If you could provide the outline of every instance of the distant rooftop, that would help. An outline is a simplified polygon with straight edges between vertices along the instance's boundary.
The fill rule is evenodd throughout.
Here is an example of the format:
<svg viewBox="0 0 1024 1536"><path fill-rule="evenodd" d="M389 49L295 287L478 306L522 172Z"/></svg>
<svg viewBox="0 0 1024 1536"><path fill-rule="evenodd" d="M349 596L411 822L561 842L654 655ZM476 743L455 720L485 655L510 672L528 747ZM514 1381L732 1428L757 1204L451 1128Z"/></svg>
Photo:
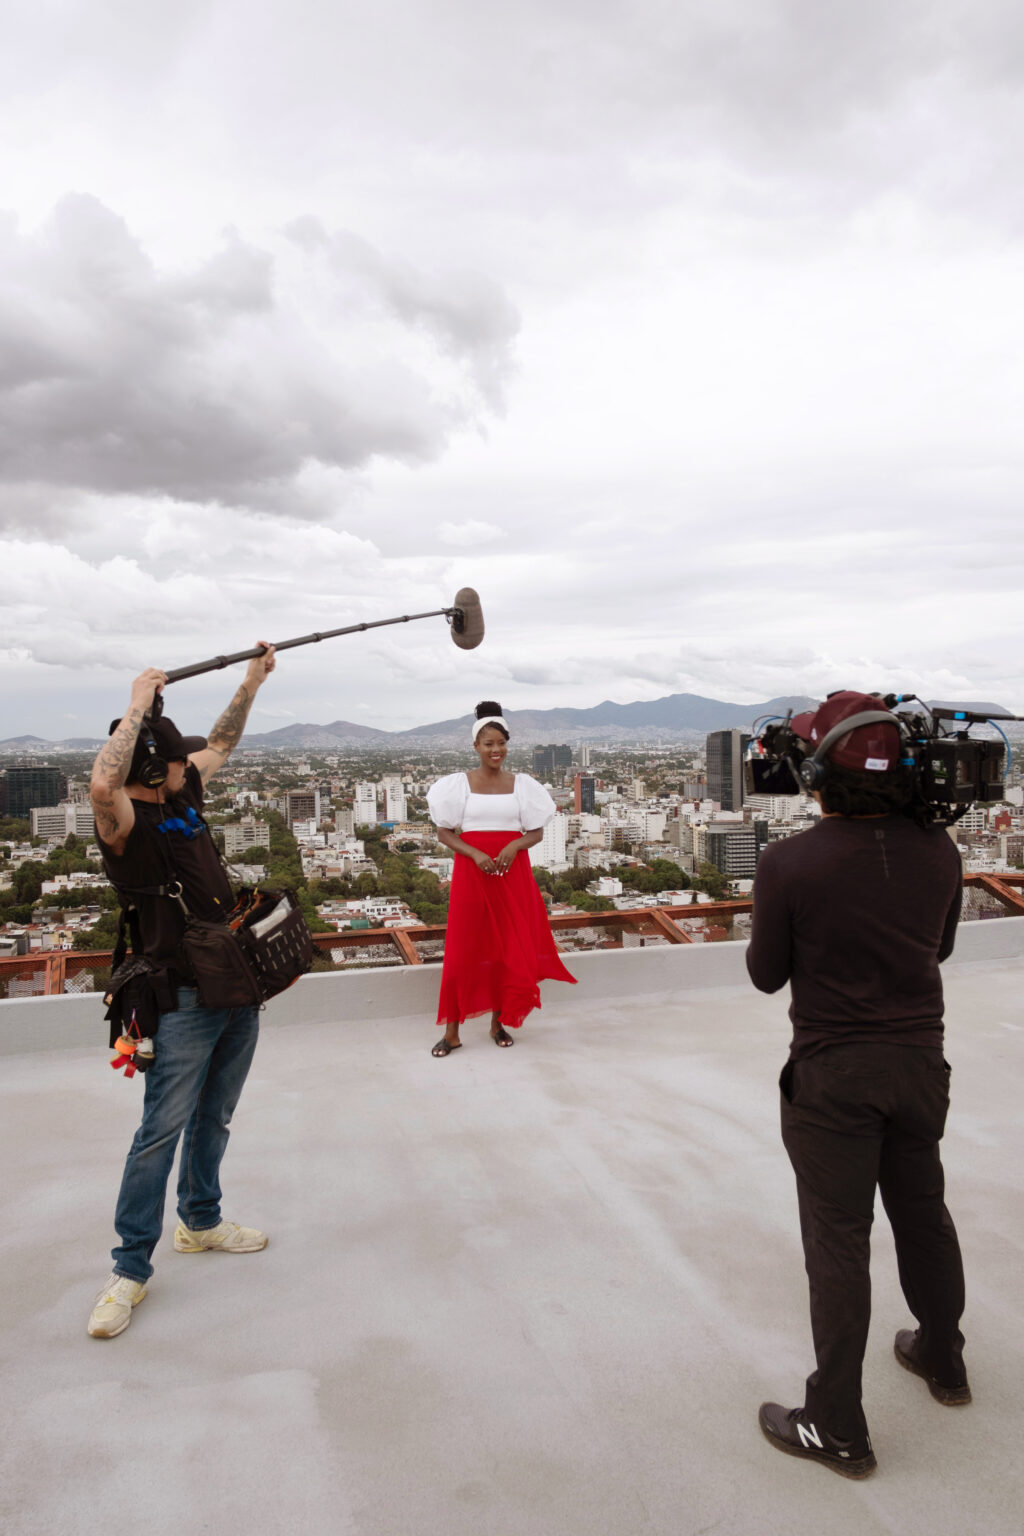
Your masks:
<svg viewBox="0 0 1024 1536"><path fill-rule="evenodd" d="M544 984L544 1005L505 1052L492 1048L482 1020L465 1027L466 1048L443 1062L429 1057L439 974L429 965L311 976L271 1005L225 1163L226 1214L271 1232L267 1252L242 1258L173 1254L171 1201L151 1289L126 1335L109 1343L86 1338L85 1317L107 1270L114 1196L142 1094L108 1069L97 996L0 1003L4 1384L0 1517L11 1536L107 1536L128 1524L150 1536L279 1536L850 1536L1020 1536L1024 1491L1021 1438L1024 1103L1024 917L965 925L945 974L953 1104L945 1145L949 1203L960 1230L968 1276L967 1357L976 1402L967 1411L944 1410L892 1360L892 1334L909 1321L882 1212L874 1241L874 1320L865 1367L865 1402L880 1471L859 1485L773 1453L756 1428L761 1399L797 1402L812 1361L793 1178L779 1138L776 1080L790 1039L785 994L764 998L746 983L740 942L569 956L578 987Z"/></svg>

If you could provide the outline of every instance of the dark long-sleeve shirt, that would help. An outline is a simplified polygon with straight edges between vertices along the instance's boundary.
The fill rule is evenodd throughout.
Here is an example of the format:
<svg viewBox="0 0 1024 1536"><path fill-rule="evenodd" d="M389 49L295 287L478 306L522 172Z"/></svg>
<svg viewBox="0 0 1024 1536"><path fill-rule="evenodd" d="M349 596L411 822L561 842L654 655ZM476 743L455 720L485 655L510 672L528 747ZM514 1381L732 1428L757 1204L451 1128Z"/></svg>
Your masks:
<svg viewBox="0 0 1024 1536"><path fill-rule="evenodd" d="M747 955L747 969L756 988L771 993L791 982L792 1058L797 1059L834 1043L884 1039L891 1043L941 1047L943 1003L939 963L952 952L961 902L962 873L959 853L944 829L919 827L905 816L874 818L827 817L809 831L765 848L755 879L752 936Z"/></svg>

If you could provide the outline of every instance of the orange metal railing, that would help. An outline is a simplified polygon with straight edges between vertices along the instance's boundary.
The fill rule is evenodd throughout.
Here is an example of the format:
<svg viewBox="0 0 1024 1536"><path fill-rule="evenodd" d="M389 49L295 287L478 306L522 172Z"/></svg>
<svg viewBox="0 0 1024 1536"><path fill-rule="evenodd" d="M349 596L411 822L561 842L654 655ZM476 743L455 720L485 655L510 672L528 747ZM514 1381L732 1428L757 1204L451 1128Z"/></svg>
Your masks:
<svg viewBox="0 0 1024 1536"><path fill-rule="evenodd" d="M556 938L589 929L601 935L595 947L622 948L626 935L678 944L694 942L688 927L701 927L701 939L716 940L727 938L737 916L751 913L754 905L750 899L586 913L554 913L549 919ZM112 956L110 951L51 950L0 959L0 998L62 994L103 988L108 979ZM345 952L356 951L356 957L347 964L423 964L440 960L446 931L444 925L418 925L413 927L348 930L313 935L319 954L312 967L318 969L345 963ZM1024 874L966 874L964 918L1024 914Z"/></svg>

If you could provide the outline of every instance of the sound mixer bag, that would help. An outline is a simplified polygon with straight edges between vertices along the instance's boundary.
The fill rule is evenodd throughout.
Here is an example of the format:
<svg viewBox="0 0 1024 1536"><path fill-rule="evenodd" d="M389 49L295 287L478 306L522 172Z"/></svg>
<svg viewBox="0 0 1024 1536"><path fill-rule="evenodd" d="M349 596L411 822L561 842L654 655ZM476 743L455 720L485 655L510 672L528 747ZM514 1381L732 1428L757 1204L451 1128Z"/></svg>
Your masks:
<svg viewBox="0 0 1024 1536"><path fill-rule="evenodd" d="M242 893L234 914L241 912L241 919L233 929L249 960L262 1000L267 1000L285 990L307 971L315 951L315 944L293 891L284 888L277 890L259 890ZM232 924L238 920L233 913Z"/></svg>
<svg viewBox="0 0 1024 1536"><path fill-rule="evenodd" d="M200 1002L206 1007L229 1007L261 1004L288 988L307 970L316 946L293 892L284 889L267 890L243 891L226 924L199 920L187 914L182 950L194 978Z"/></svg>

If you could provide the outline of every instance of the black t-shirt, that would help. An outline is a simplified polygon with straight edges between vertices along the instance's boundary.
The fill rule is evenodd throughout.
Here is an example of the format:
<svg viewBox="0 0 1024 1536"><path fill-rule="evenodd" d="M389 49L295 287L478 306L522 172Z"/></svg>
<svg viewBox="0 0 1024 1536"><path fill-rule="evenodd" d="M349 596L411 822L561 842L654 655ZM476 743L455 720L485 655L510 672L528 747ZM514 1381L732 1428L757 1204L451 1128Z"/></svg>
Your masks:
<svg viewBox="0 0 1024 1536"><path fill-rule="evenodd" d="M762 854L755 879L752 933L746 965L756 987L770 993L791 982L792 1059L799 1059L833 1043L878 1040L916 1046L941 1047L943 1002L939 963L951 953L961 904L962 868L959 853L944 829L920 827L902 815L875 818L826 817L811 830L767 847Z"/></svg>
<svg viewBox="0 0 1024 1536"><path fill-rule="evenodd" d="M183 791L161 805L133 799L135 822L122 855L118 856L96 835L106 873L117 890L167 885L175 878L181 881L185 901L192 916L206 920L224 919L235 902L228 879L209 832L201 820L204 790L198 770L189 763ZM131 897L138 911L143 951L151 960L177 960L185 922L179 903L169 897Z"/></svg>

